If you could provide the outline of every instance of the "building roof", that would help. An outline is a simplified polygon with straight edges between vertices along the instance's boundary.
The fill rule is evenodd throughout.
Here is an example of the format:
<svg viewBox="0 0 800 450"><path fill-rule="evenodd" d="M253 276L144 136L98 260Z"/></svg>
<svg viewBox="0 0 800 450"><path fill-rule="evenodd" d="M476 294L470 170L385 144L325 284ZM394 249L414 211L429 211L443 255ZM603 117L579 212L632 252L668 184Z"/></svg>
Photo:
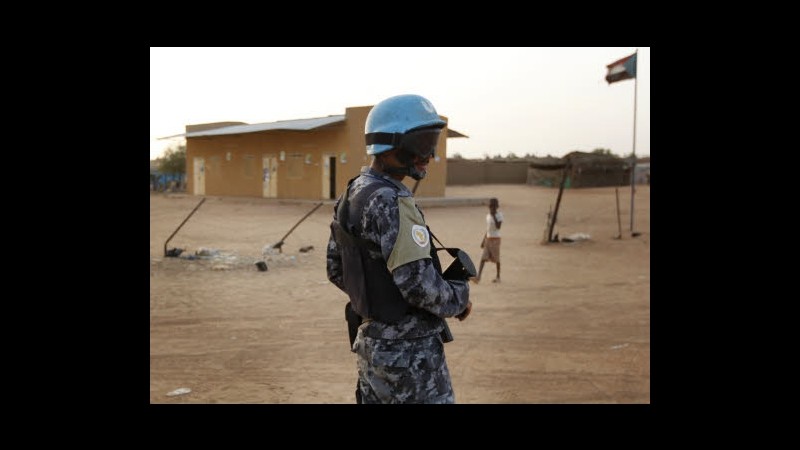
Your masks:
<svg viewBox="0 0 800 450"><path fill-rule="evenodd" d="M447 138L456 138L463 137L468 138L468 136L449 128L447 130Z"/></svg>
<svg viewBox="0 0 800 450"><path fill-rule="evenodd" d="M267 131L284 131L288 130L297 131L307 131L336 125L345 121L346 115L332 115L326 117L305 119L287 120L267 123L253 124L248 124L242 123L235 125L225 125L210 129L204 129L189 131L183 134L174 135L160 138L158 139L168 139L178 137L184 137L189 138L198 137L228 135L253 133ZM468 137L468 136L448 128L447 138ZM198 126L193 125L188 125L187 130ZM228 124L229 122L220 124Z"/></svg>
<svg viewBox="0 0 800 450"><path fill-rule="evenodd" d="M267 123L253 124L247 124L228 126L207 130L188 132L184 136L188 138L193 137L214 136L251 133L267 131L282 130L307 131L337 124L345 121L345 115L333 115L327 117L306 119L288 120Z"/></svg>

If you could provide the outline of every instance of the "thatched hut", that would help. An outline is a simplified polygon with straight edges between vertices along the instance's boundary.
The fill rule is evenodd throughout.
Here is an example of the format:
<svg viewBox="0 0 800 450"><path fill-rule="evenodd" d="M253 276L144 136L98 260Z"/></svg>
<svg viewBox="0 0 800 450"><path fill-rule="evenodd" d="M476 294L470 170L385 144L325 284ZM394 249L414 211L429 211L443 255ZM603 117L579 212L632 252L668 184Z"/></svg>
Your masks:
<svg viewBox="0 0 800 450"><path fill-rule="evenodd" d="M544 158L536 158L529 164L527 184L546 186L558 186L561 180L562 173L566 167L566 175L565 188L617 186L630 185L631 165L629 160L612 155L574 151L561 158L548 157Z"/></svg>

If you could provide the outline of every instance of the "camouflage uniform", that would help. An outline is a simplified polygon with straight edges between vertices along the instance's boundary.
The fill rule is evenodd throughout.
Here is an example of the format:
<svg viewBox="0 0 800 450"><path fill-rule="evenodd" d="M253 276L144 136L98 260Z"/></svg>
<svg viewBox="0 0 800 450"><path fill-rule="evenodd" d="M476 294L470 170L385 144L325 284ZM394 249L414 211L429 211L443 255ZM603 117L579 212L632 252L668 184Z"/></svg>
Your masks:
<svg viewBox="0 0 800 450"><path fill-rule="evenodd" d="M401 202L414 201L411 193L400 181L366 167L351 186L351 198L367 185L373 183L392 184L377 189L367 202L362 213L360 227L363 231L361 237L379 245L382 252L370 251L370 258L374 258L376 264L388 264L394 281L405 300L412 306L403 318L391 324L369 319L360 326L352 350L358 357L359 388L363 403L454 403L454 397L440 334L444 327L444 318L454 316L465 310L469 299L469 287L466 281L444 280L429 256L403 263L395 267L386 262L396 259L395 247L404 244L396 242L406 219L401 219ZM344 291L341 254L332 235L327 250L327 273L329 280ZM419 218L425 220L419 211Z"/></svg>

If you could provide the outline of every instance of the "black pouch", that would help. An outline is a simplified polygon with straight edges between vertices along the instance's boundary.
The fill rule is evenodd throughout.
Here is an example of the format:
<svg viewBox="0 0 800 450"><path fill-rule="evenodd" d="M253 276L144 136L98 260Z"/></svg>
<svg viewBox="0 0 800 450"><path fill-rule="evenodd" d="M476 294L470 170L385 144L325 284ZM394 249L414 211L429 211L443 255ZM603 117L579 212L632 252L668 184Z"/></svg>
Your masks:
<svg viewBox="0 0 800 450"><path fill-rule="evenodd" d="M442 247L436 247L431 244L431 257L437 270L441 273L443 278L449 280L462 280L466 281L470 278L477 276L477 271L472 260L466 252L458 248L451 248L445 247L431 231L428 226L428 230L432 238ZM441 263L436 252L445 250L453 259L446 269L442 270Z"/></svg>
<svg viewBox="0 0 800 450"><path fill-rule="evenodd" d="M442 274L442 278L453 280L468 280L469 278L476 277L477 273L474 264L468 254L459 248L438 248L437 251L444 250L448 252L454 259L444 272Z"/></svg>

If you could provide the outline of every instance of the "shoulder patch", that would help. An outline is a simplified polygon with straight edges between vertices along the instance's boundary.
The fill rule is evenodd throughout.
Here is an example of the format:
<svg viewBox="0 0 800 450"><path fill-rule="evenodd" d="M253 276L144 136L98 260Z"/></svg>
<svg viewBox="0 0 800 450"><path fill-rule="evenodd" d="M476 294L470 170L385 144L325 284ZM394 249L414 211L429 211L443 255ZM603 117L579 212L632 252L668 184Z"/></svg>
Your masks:
<svg viewBox="0 0 800 450"><path fill-rule="evenodd" d="M424 247L428 245L429 241L429 235L426 227L419 225L412 225L411 234L413 239L416 244L420 247Z"/></svg>

